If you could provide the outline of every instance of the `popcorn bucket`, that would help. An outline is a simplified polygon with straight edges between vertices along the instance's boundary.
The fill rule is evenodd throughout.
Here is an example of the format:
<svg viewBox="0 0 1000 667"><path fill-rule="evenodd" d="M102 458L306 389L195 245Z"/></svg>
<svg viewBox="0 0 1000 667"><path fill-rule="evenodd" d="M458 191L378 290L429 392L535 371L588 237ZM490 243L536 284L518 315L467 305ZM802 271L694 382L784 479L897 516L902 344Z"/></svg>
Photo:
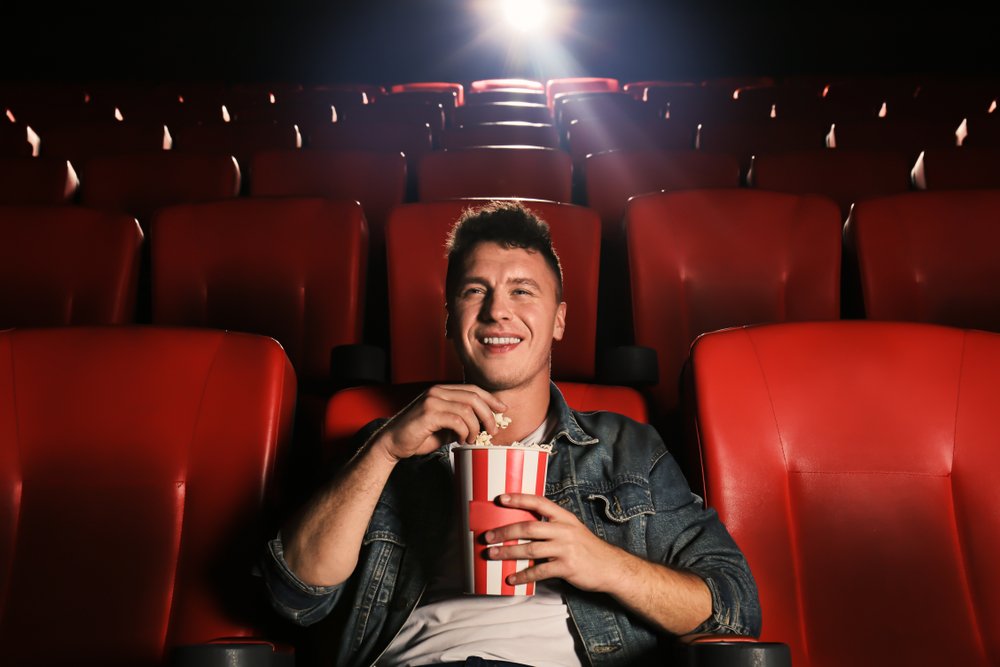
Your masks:
<svg viewBox="0 0 1000 667"><path fill-rule="evenodd" d="M514 596L534 595L535 583L512 586L506 583L507 576L533 566L533 560L504 561L487 559L485 555L487 547L482 536L486 531L515 523L540 520L537 516L527 511L502 507L495 502L498 495L509 493L544 495L549 447L534 445L520 445L516 443L509 446L495 446L463 445L452 448L461 511L459 519L462 523L462 555L464 592L468 594ZM524 544L529 540L504 541L503 545Z"/></svg>

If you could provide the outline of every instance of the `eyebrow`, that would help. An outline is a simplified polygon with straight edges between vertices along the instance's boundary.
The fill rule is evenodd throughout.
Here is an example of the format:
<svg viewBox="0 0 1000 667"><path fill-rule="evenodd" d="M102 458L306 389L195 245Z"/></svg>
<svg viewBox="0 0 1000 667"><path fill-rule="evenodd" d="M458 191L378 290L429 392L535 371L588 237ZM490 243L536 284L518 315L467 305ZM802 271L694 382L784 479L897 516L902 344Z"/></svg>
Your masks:
<svg viewBox="0 0 1000 667"><path fill-rule="evenodd" d="M542 291L540 284L532 278L524 277L515 277L507 280L505 284L510 285L524 285L535 288L537 291ZM490 286L489 282L484 278L475 276L470 276L463 279L459 284L462 287L472 284L477 284L486 287Z"/></svg>

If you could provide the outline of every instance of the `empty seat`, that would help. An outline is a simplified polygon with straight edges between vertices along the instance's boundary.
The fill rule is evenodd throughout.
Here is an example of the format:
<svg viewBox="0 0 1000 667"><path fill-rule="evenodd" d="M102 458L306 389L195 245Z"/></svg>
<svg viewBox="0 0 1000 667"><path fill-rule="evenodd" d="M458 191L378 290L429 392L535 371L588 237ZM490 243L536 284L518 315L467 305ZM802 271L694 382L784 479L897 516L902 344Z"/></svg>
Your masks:
<svg viewBox="0 0 1000 667"><path fill-rule="evenodd" d="M1000 188L1000 146L994 148L984 147L963 146L928 150L921 152L911 172L914 186L922 190Z"/></svg>
<svg viewBox="0 0 1000 667"><path fill-rule="evenodd" d="M233 155L242 168L250 164L254 154L268 150L301 148L303 142L298 128L295 124L263 122L230 122L180 126L175 130L175 150L192 153Z"/></svg>
<svg viewBox="0 0 1000 667"><path fill-rule="evenodd" d="M699 150L731 154L738 158L745 173L749 169L752 158L755 154L800 151L805 151L824 148L826 136L830 126L822 121L793 121L781 119L764 119L766 120L717 123L707 122L699 126L697 140Z"/></svg>
<svg viewBox="0 0 1000 667"><path fill-rule="evenodd" d="M428 92L432 93L436 92L450 94L454 96L454 106L462 106L464 103L464 85L454 82L410 82L392 85L389 88L389 94L417 92Z"/></svg>
<svg viewBox="0 0 1000 667"><path fill-rule="evenodd" d="M500 90L521 89L544 92L546 86L541 82L533 79L515 78L496 78L492 79L481 79L470 82L470 91L475 92L482 92L500 89Z"/></svg>
<svg viewBox="0 0 1000 667"><path fill-rule="evenodd" d="M4 613L0 621L0 661L8 665L104 664L149 667L165 664L171 647L258 634L266 611L249 570L263 534L277 467L289 438L295 401L295 377L280 346L266 338L232 333L131 327L68 327L0 332L0 526L0 557L4 570ZM53 633L52 600L71 621Z"/></svg>
<svg viewBox="0 0 1000 667"><path fill-rule="evenodd" d="M417 168L422 157L433 150L433 133L429 125L416 123L353 123L347 122L328 124L312 128L308 136L307 147L316 150L354 150L388 152L402 152L406 158L408 177L415 187Z"/></svg>
<svg viewBox="0 0 1000 667"><path fill-rule="evenodd" d="M130 216L72 206L0 206L0 328L16 327L130 323L134 317L139 259L143 235L135 220Z"/></svg>
<svg viewBox="0 0 1000 667"><path fill-rule="evenodd" d="M646 104L625 93L619 92L587 92L562 94L554 105L553 112L556 124L564 134L574 121L587 119L599 121L606 125L630 124L663 118L664 114L660 108L655 105Z"/></svg>
<svg viewBox="0 0 1000 667"><path fill-rule="evenodd" d="M581 166L587 155L613 150L691 150L695 144L695 126L678 121L659 119L650 119L640 122L608 125L594 119L578 120L570 126L568 132L568 146L575 165Z"/></svg>
<svg viewBox="0 0 1000 667"><path fill-rule="evenodd" d="M387 228L391 377L393 383L462 380L461 369L451 343L445 339L445 279L447 260L443 249L448 232L466 208L483 204L485 200L454 200L450 201L406 204L393 210ZM552 372L555 379L586 380L594 378L597 314L596 309L600 247L600 223L596 213L583 207L549 202L526 201L525 205L550 225L553 242L564 268L564 294L570 323L563 339L553 345Z"/></svg>
<svg viewBox="0 0 1000 667"><path fill-rule="evenodd" d="M757 583L764 622L761 640L788 643L796 666L915 664L994 665L1000 652L1000 591L995 564L1000 556L1000 505L994 476L1000 462L995 424L1000 402L1000 337L994 334L916 324L846 321L763 326L713 333L698 340L692 352L697 431L703 456L707 504L714 507L745 555Z"/></svg>
<svg viewBox="0 0 1000 667"><path fill-rule="evenodd" d="M982 113L971 115L966 119L965 128L967 135L961 143L962 146L975 147L990 147L995 148L1000 147L1000 111L990 113Z"/></svg>
<svg viewBox="0 0 1000 667"><path fill-rule="evenodd" d="M734 87L719 85L676 85L672 86L653 86L646 88L641 100L660 109L667 118L694 125L701 123L723 123L738 119L740 110L733 98Z"/></svg>
<svg viewBox="0 0 1000 667"><path fill-rule="evenodd" d="M568 154L559 150L534 147L485 147L430 153L423 158L418 169L418 197L422 201L460 197L510 197L544 199L567 202L571 200L572 162Z"/></svg>
<svg viewBox="0 0 1000 667"><path fill-rule="evenodd" d="M545 105L522 102L499 102L497 103L467 105L455 110L455 125L460 126L502 122L551 123L553 119L550 108Z"/></svg>
<svg viewBox="0 0 1000 667"><path fill-rule="evenodd" d="M377 103L364 106L343 114L343 118L350 121L410 123L428 123L436 134L447 125L451 125L456 106L454 93L422 92L409 92L389 95L379 99Z"/></svg>
<svg viewBox="0 0 1000 667"><path fill-rule="evenodd" d="M52 126L39 133L40 141L40 155L44 156L69 160L76 165L81 165L91 158L98 156L148 152L171 149L172 137L166 126L156 123L96 122Z"/></svg>
<svg viewBox="0 0 1000 667"><path fill-rule="evenodd" d="M45 205L63 204L72 202L77 192L79 180L73 166L66 159L30 157L0 157L0 205L18 204Z"/></svg>
<svg viewBox="0 0 1000 667"><path fill-rule="evenodd" d="M546 80L545 86L547 102L550 107L554 106L556 97L563 94L579 92L616 92L620 89L618 79L603 77L564 77Z"/></svg>
<svg viewBox="0 0 1000 667"><path fill-rule="evenodd" d="M857 252L866 317L881 320L905 320L1000 331L1000 266L996 261L996 248L1000 238L1000 190L969 190L911 193L861 202L855 207L847 224L846 235Z"/></svg>
<svg viewBox="0 0 1000 667"><path fill-rule="evenodd" d="M473 91L465 96L465 106L474 106L484 104L506 103L510 102L534 104L540 104L548 108L547 100L544 90L537 90L521 88L497 88L478 92Z"/></svg>
<svg viewBox="0 0 1000 667"><path fill-rule="evenodd" d="M820 194L832 198L839 206L844 220L853 203L869 198L907 192L910 187L910 162L904 153L891 151L832 149L821 148L816 150L784 153L769 153L754 155L749 180L755 188L798 194Z"/></svg>
<svg viewBox="0 0 1000 667"><path fill-rule="evenodd" d="M826 198L736 189L726 190L701 190L645 195L631 199L625 214L635 343L658 351L659 382L652 390L657 406L668 415L678 408L678 383L691 342L701 333L738 325L780 321L837 319L840 311L841 218L835 203Z"/></svg>
<svg viewBox="0 0 1000 667"><path fill-rule="evenodd" d="M640 150L604 151L587 157L584 164L586 205L598 212L601 218L605 237L622 237L625 208L630 197L651 192L684 190L703 188L738 188L741 183L740 165L734 156L692 150L682 151Z"/></svg>
<svg viewBox="0 0 1000 667"><path fill-rule="evenodd" d="M942 122L888 118L837 122L831 127L827 142L830 147L871 150L894 150L906 153L912 162L921 151L933 148L957 146L956 127L947 122Z"/></svg>
<svg viewBox="0 0 1000 667"><path fill-rule="evenodd" d="M86 162L83 167L81 197L83 205L130 213L137 218L147 230L154 211L164 206L186 203L197 203L235 197L239 194L241 178L240 169L232 156L223 154L190 154L173 151L162 151L154 153L97 157Z"/></svg>
<svg viewBox="0 0 1000 667"><path fill-rule="evenodd" d="M516 122L498 122L449 128L442 133L440 145L444 150L488 146L532 146L552 148L560 148L560 142L558 133L553 125L547 124Z"/></svg>
<svg viewBox="0 0 1000 667"><path fill-rule="evenodd" d="M285 198L281 199L243 199L168 207L157 212L152 225L153 324L221 328L273 336L283 345L300 379L309 386L323 386L329 375L331 349L336 345L360 343L362 331L365 258L367 254L367 231L361 207L357 202Z"/></svg>
<svg viewBox="0 0 1000 667"><path fill-rule="evenodd" d="M37 156L40 151L40 139L32 128L22 124L10 123L0 120L0 157L26 157Z"/></svg>

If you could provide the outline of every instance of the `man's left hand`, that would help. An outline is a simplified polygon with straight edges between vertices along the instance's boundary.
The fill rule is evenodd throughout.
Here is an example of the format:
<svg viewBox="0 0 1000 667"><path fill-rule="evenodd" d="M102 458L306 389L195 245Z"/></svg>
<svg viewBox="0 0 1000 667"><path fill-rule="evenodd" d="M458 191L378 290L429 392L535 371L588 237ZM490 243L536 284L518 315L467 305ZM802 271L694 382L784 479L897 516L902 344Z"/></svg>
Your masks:
<svg viewBox="0 0 1000 667"><path fill-rule="evenodd" d="M512 524L489 531L484 535L487 543L492 544L515 540L531 540L528 544L489 547L487 556L492 560L536 560L534 566L508 576L507 584L516 585L553 578L561 578L581 590L609 592L615 578L621 576L621 567L625 566L628 554L596 536L573 514L545 497L526 494L503 494L496 500L502 506L530 511L543 518L543 521L531 521Z"/></svg>

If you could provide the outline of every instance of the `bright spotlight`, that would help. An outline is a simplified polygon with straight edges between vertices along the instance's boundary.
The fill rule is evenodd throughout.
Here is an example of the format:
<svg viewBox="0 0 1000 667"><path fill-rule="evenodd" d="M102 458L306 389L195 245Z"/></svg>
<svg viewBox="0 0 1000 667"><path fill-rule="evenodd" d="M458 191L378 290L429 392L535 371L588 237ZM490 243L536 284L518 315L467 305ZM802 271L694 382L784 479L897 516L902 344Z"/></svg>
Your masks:
<svg viewBox="0 0 1000 667"><path fill-rule="evenodd" d="M545 0L503 0L503 13L509 25L520 32L530 32L538 30L543 27L548 17L549 9Z"/></svg>

